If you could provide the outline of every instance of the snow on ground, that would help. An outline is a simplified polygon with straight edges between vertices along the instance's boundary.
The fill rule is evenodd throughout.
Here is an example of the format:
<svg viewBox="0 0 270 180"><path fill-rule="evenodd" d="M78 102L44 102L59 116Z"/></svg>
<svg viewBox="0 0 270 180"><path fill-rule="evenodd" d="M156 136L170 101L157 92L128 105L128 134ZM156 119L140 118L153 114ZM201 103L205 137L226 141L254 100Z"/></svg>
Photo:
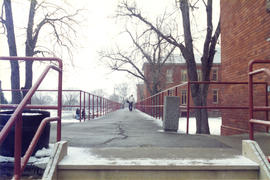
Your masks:
<svg viewBox="0 0 270 180"><path fill-rule="evenodd" d="M148 158L138 159L132 159L110 158L106 158L100 157L92 153L90 149L73 147L69 147L68 150L68 155L64 157L64 159L58 164L63 165L67 164L70 165L143 165L141 166L154 165L163 166L168 165L172 166L183 165L187 166L196 165L200 166L205 165L216 165L214 166L229 165L233 166L236 165L243 165L252 166L257 165L257 164L250 160L242 156L236 156L232 158L218 159L187 159L189 158L183 159L152 159Z"/></svg>
<svg viewBox="0 0 270 180"><path fill-rule="evenodd" d="M64 123L79 123L80 121L76 119L75 118L75 111L69 110L63 110L62 113L62 118L61 122ZM55 110L49 110L50 112L50 116L52 117L56 117L57 115L57 111ZM57 123L55 122L57 121L53 122L51 123Z"/></svg>
<svg viewBox="0 0 270 180"><path fill-rule="evenodd" d="M48 162L50 158L51 152L53 148L53 146L55 145L51 144L50 143L49 148L44 148L40 150L38 150L35 155L36 156L31 156L28 162L29 163L41 168L45 169ZM0 163L7 162L14 162L14 158L12 157L0 156Z"/></svg>
<svg viewBox="0 0 270 180"><path fill-rule="evenodd" d="M209 117L209 126L211 135L220 135L220 131L222 120L222 118L220 117L213 118ZM178 133L186 133L187 123L187 118L185 117L181 117L183 118L179 118ZM190 117L189 120L189 134L196 134L196 121L195 117ZM140 111L136 111L142 114L141 115L145 117L146 119L147 120L151 120L155 122L158 126L163 127L162 120L160 119L153 118L153 117L147 114Z"/></svg>
<svg viewBox="0 0 270 180"><path fill-rule="evenodd" d="M63 110L62 113L62 118L61 122L64 123L80 123L80 120L75 119L75 111L73 110ZM49 110L50 112L50 116L52 117L56 117L57 115L57 111L55 110ZM95 120L102 118L100 117L95 117ZM50 123L56 123L56 121L52 122ZM85 120L81 119L82 122Z"/></svg>
<svg viewBox="0 0 270 180"><path fill-rule="evenodd" d="M79 148L69 147L69 155L63 161L63 163L67 162L80 163L85 163L106 164L111 165L109 164L134 165L164 165L173 164L177 165L184 164L204 164L208 163L213 164L213 163L217 164L219 163L223 165L224 161L233 163L234 161L241 162L243 157L240 156L233 159L228 159L206 160L208 161L198 159L194 160L167 160L161 159L163 160L143 159L130 160L116 159L106 159L98 157L92 154L87 149ZM35 155L30 158L29 163L32 163L38 167L45 168L46 163L49 161L49 157L53 147L53 145L49 145L51 146L47 149L43 148L44 149L38 151ZM220 135L221 117L217 118L209 118L209 125L211 134L216 135ZM74 118L76 112L72 111L67 111L63 110L62 113L62 123L79 123L80 121ZM158 126L162 127L162 120L154 118L140 111L135 110L140 114L145 117L146 120L150 120L157 124ZM179 118L179 126L178 133L186 133L186 118ZM195 134L196 130L196 123L195 118L191 117L189 124L189 134ZM0 156L0 162L14 162L14 157L8 157ZM51 117L56 116L57 111L51 109Z"/></svg>

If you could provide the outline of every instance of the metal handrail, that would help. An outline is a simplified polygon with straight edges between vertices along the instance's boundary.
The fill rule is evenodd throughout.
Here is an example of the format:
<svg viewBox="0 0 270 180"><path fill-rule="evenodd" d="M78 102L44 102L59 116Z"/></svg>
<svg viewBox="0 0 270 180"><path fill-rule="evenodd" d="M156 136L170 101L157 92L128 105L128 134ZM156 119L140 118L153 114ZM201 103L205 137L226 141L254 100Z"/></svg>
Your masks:
<svg viewBox="0 0 270 180"><path fill-rule="evenodd" d="M30 154L33 150L40 135L42 128L43 124L51 120L57 120L57 141L61 141L61 127L62 93L62 60L57 58L51 58L17 57L0 57L0 60L6 60L15 61L19 60L30 61L57 61L59 66L59 67L52 65L47 66L46 68L40 76L37 81L28 92L16 109L8 121L3 128L0 133L0 144L2 144L12 127L15 123L15 137L14 150L15 148L14 157L14 174L13 178L16 180L20 179L23 170L31 154ZM58 81L58 110L57 114L58 114L57 118L52 118L48 120L43 121L40 126L39 130L34 137L23 159L23 163L21 163L21 142L22 120L22 111L26 106L28 102L35 92L43 80L46 76L50 69L53 69L59 72Z"/></svg>
<svg viewBox="0 0 270 180"><path fill-rule="evenodd" d="M28 92L19 105L15 104L0 104L0 108L11 108L16 110L3 128L0 133L0 145L3 142L14 124L15 124L15 140L14 147L15 145L14 160L14 178L15 180L19 179L31 155L32 154L41 134L45 127L46 123L53 121L57 121L57 141L61 141L61 121L62 107L72 107L70 106L63 106L62 103L62 60L57 58L44 58L22 57L0 57L0 60L12 60L39 61L58 61L59 67L52 65L48 65L37 81L31 89L22 89ZM25 109L58 109L57 117L51 117L43 119L38 128L24 156L21 161L21 143L22 119L22 111ZM89 96L89 111L90 109L90 96L92 95L92 103L96 97L97 104L92 106L93 113L94 111L94 107L99 107L100 113L97 108L97 116L106 114L111 111L115 111L121 107L121 104L114 102L103 97L97 96L90 93L84 91L78 90L63 90L66 91L80 91L80 105L72 106L73 107L78 107L82 108L81 95L83 92L84 98L83 107L86 108L85 101L85 95L88 94ZM58 91L58 102L57 106L31 105L27 104L33 95L37 91ZM37 90L37 89L43 80L51 68L59 72L58 85L58 90ZM18 89L16 89L11 90L12 91L23 91ZM81 112L80 114L80 120L81 118ZM94 113L93 114L94 119Z"/></svg>
<svg viewBox="0 0 270 180"><path fill-rule="evenodd" d="M253 70L253 65L258 64L270 64L270 60L253 60L251 61L250 61L248 67L249 65L248 81L249 79L249 116L249 138L252 140L254 140L254 124L260 124L266 126L266 132L268 132L269 128L269 121L268 113L270 109L268 105L268 97L267 100L265 103L265 106L254 106L253 97L253 84L254 84L253 80L253 76L264 73L265 74L269 77L270 77L270 70L266 68L262 68L255 70ZM254 117L254 111L265 111L265 114L266 120L255 120ZM265 89L266 94L268 93L267 90L267 85Z"/></svg>
<svg viewBox="0 0 270 180"><path fill-rule="evenodd" d="M83 112L82 111L82 109L87 109L88 107L88 119L89 121L91 116L93 119L100 116L104 115L112 111L119 109L121 106L121 104L117 102L112 101L106 98L84 91L76 89L70 89L66 90L62 90L62 92L74 92L79 93L79 100L80 98L79 104L75 105L66 105L62 104L62 108L68 107L75 108L79 108L80 112ZM29 109L57 109L57 106L39 105L28 105L24 108ZM15 104L7 104L9 105L4 104L0 104L0 108L10 108L15 109L19 105ZM2 89L3 93L5 91L29 91L29 89ZM53 92L58 90L52 89L39 89L35 91L38 92ZM91 98L93 99L92 100L97 99L102 99L102 103L96 103L96 101L92 102L92 106L91 104ZM82 118L84 121L86 120L85 115L83 118L81 113L80 113L79 120L82 121ZM98 107L99 112L95 112L95 107ZM86 96L88 96L88 106L86 103Z"/></svg>
<svg viewBox="0 0 270 180"><path fill-rule="evenodd" d="M244 82L240 81L236 82L224 82L212 81L214 82L208 81L188 81L187 83L183 83L170 88L166 89L161 92L146 98L136 103L136 108L156 118L163 118L163 108L164 98L165 96L169 96L169 93L165 93L171 91L169 90L173 90L175 91L174 95L176 96L178 95L177 90L177 88L187 85L187 101L186 105L180 105L181 110L182 109L186 109L187 118L187 122L186 133L187 135L189 132L189 118L190 110L193 109L249 109L249 106L223 106L219 105L211 106L197 106L191 105L190 101L191 93L191 84L210 84L231 85L248 85L248 82ZM254 82L254 84L257 84L264 85L266 89L268 84L264 82ZM268 104L268 95L266 91L265 96L265 103ZM268 116L267 114L267 118L268 120ZM154 114L152 113L155 112Z"/></svg>

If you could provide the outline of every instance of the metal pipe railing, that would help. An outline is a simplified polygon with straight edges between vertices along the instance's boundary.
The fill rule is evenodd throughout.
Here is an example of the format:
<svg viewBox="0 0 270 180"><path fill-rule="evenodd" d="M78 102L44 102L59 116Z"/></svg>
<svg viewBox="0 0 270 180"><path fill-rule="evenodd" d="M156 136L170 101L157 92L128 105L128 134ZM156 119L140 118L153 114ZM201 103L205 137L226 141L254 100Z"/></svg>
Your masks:
<svg viewBox="0 0 270 180"><path fill-rule="evenodd" d="M270 64L270 60L253 60L249 62L249 71L248 75L249 85L249 91L248 89L249 95L249 138L252 140L254 140L254 124L260 124L266 126L266 132L268 132L270 124L268 120L269 120L268 113L270 109L270 108L268 105L268 93L267 88L268 84L266 83L267 84L265 90L266 95L265 98L265 106L259 106L261 107L255 106L254 105L254 100L253 102L254 96L253 84L254 86L255 82L253 82L253 76L258 75L263 73L270 77L270 70L266 68L262 68L255 70L253 70L253 65L258 64ZM266 120L260 120L254 119L254 112L257 111L265 111L265 116Z"/></svg>
<svg viewBox="0 0 270 180"><path fill-rule="evenodd" d="M26 95L23 99L20 104L0 104L0 108L16 109L8 121L2 129L0 133L0 146L7 136L13 125L15 124L14 163L14 180L20 179L22 173L29 159L33 152L35 147L46 124L47 123L53 121L57 121L57 141L61 141L61 127L62 107L80 107L80 122L81 120L82 106L85 114L86 107L86 94L90 95L89 96L89 114L88 118L90 118L90 100L92 95L92 114L94 119L94 109L96 106L97 112L96 116L105 115L105 112L109 113L116 110L120 108L120 103L114 102L102 97L96 96L87 92L79 90L62 90L62 60L57 58L47 58L25 57L0 57L0 60L5 60L16 61L20 60L29 61L58 61L58 67L51 65L47 66L36 82L31 89L24 89L2 90L3 91L27 91ZM23 158L21 160L21 151L22 123L23 125L22 117L22 113L24 109L52 109L57 110L57 117L52 117L43 119L28 148ZM53 105L50 106L46 105L32 105L28 104L33 96L33 94L38 91L56 91L58 94L57 102L57 106ZM41 84L43 80L46 76L50 69L58 71L58 90L38 90L39 85ZM80 92L80 105L62 105L62 92L66 91L76 91ZM94 104L94 100L95 96L97 100L97 104ZM107 102L106 111L105 109L104 102ZM82 102L82 92L83 94L83 105ZM85 115L83 117L85 122ZM98 103L98 98L100 100Z"/></svg>
<svg viewBox="0 0 270 180"><path fill-rule="evenodd" d="M248 85L248 82L219 82L213 81L215 82L207 81L191 81L184 83L164 90L156 94L146 98L136 103L136 108L143 112L148 114L153 117L158 118L162 118L163 114L163 109L164 99L165 96L169 96L171 94L170 92L174 91L174 95L178 96L182 96L178 94L179 87L180 88L185 88L185 86L187 86L186 91L187 89L187 93L186 106L182 105L178 108L182 109L186 109L187 114L186 116L187 120L186 133L187 135L189 132L189 126L190 110L195 109L249 109L249 106L231 106L233 105L227 106L222 106L218 104L213 106L197 106L191 105L191 85L194 84L206 84L227 85ZM262 82L255 82L252 84L263 85L267 88L268 83ZM162 103L161 104L157 103L153 103L157 97L158 98L162 99ZM264 109L259 107L258 107L254 110L261 111L266 111L265 107ZM268 95L266 92L265 98L266 96L265 103L266 104L268 104ZM153 114L153 112L156 112L157 106L162 113L157 113ZM268 114L267 112L267 116L268 118ZM270 70L269 73L270 75Z"/></svg>
<svg viewBox="0 0 270 180"><path fill-rule="evenodd" d="M91 93L85 91L72 89L68 89L70 90L62 90L62 92L66 92L67 93L71 92L78 93L79 98L78 103L80 104L68 105L63 104L61 108L79 108L80 112L79 119L81 123L82 118L85 121L84 117L82 115L82 111L88 109L88 119L92 118L93 119L96 117L107 114L107 113L111 112L113 108L113 104L118 104L115 106L119 106L116 110L120 108L120 105L118 102L111 102L110 107L108 101L108 99L103 97L97 96ZM57 109L57 106L53 106L53 105L49 106L45 105L29 105L29 104L24 108L29 109ZM13 104L2 104L1 107L4 108L10 108L14 109L19 105ZM38 92L57 92L57 90L47 89L43 89L39 90L35 90ZM22 89L24 90L16 89L12 90L8 89L2 89L3 93L5 91L27 91L30 89ZM86 100L86 98L88 94L88 105Z"/></svg>
<svg viewBox="0 0 270 180"><path fill-rule="evenodd" d="M20 177L25 166L24 164L26 164L29 158L29 153L34 151L35 143L29 146L27 152L28 152L23 160L23 163L21 163L21 148L22 122L22 112L33 95L43 80L46 76L50 69L54 69L54 70L58 71L59 76L58 77L58 104L57 108L58 112L57 123L57 141L61 140L61 114L62 107L61 109L62 103L62 60L57 58L45 58L23 57L0 57L0 60L5 60L16 61L20 60L29 61L57 61L58 63L58 67L51 65L47 66L46 68L40 76L37 81L31 88L21 102L17 107L12 115L1 131L0 134L0 144L2 144L14 124L15 124L15 129L14 160L14 177L12 177L16 180L21 178ZM1 104L0 107L1 109Z"/></svg>

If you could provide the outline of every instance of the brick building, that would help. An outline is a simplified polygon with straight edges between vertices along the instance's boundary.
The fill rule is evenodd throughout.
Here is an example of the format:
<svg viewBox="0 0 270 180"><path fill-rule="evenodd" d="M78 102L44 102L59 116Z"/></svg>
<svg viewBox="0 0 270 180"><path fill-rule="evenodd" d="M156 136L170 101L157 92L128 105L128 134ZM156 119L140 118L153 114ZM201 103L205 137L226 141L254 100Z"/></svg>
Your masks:
<svg viewBox="0 0 270 180"><path fill-rule="evenodd" d="M221 75L224 81L248 81L248 61L255 59L270 59L270 25L269 0L220 0L221 14L221 55L222 71ZM226 135L237 134L247 132L248 128L248 110L222 110L222 121L221 134ZM226 86L222 99L222 105L229 105L248 106L248 100L247 85L237 85L233 86ZM263 105L263 93L264 95L263 87L257 86L255 92L257 93L254 99L256 105ZM260 113L256 113L257 118L265 118L261 111ZM264 81L263 77L259 75L257 81ZM262 127L257 126L257 130L262 130ZM258 65L255 69L259 67Z"/></svg>
<svg viewBox="0 0 270 180"><path fill-rule="evenodd" d="M159 87L162 91L163 90L167 89L188 81L188 77L187 73L186 64L182 62L180 63L166 63L163 67L161 71L161 82ZM221 90L220 85L210 85L208 93L208 105L212 105L217 106L221 103L220 98ZM220 81L222 80L221 75L221 64L219 63L214 63L212 69L210 77L211 81ZM152 96L151 95L146 86L146 84L140 84L138 85L137 86L137 97L138 101L150 96ZM185 87L178 89L178 96L180 96L180 104L182 105L186 105L187 99L187 86L183 86ZM148 62L143 65L144 76L151 82L152 79L150 71L151 66ZM197 64L197 70L199 81L201 80L201 64ZM175 95L175 92L173 90L169 92L173 95ZM214 110L215 114L219 114L219 110Z"/></svg>

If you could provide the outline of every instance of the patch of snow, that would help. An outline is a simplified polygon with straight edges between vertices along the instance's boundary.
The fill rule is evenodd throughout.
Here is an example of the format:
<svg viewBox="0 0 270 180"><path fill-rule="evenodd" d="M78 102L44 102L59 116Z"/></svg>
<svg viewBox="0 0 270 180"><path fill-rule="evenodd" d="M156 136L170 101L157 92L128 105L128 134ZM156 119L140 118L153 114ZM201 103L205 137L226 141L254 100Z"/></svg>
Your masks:
<svg viewBox="0 0 270 180"><path fill-rule="evenodd" d="M189 158L183 159L156 159L144 158L132 159L110 158L106 158L100 157L92 153L90 149L74 147L69 147L68 150L68 155L64 157L64 159L58 164L63 165L67 164L70 165L140 165L144 166L149 165L157 165L162 166L173 165L177 166L178 165L183 165L187 166L196 165L200 166L205 165L213 165L217 166L226 165L232 165L230 166L239 165L254 166L258 165L258 164L242 156L236 156L232 158L218 159L187 159Z"/></svg>
<svg viewBox="0 0 270 180"><path fill-rule="evenodd" d="M220 117L212 118L210 117L208 118L209 122L210 134L213 135L220 135L220 131L222 122L222 118ZM179 118L178 133L186 133L187 123L187 118L185 117L181 117L183 118ZM160 127L162 128L163 127L163 123L161 119L157 119L147 114L140 111L136 111L138 112L143 116L147 119L145 120L151 120ZM189 134L196 134L196 121L195 117L190 117L189 120ZM163 131L158 131L161 132Z"/></svg>
<svg viewBox="0 0 270 180"><path fill-rule="evenodd" d="M50 144L48 149L44 148L40 150L37 151L35 155L36 156L31 156L29 159L28 163L32 164L38 167L45 169L48 162L49 161L51 152L53 148L53 145ZM14 157L12 157L0 156L0 163L7 162L14 162Z"/></svg>
<svg viewBox="0 0 270 180"><path fill-rule="evenodd" d="M62 113L62 117L61 122L64 123L80 123L80 120L75 119L75 111L71 110L63 110ZM57 115L57 111L55 110L49 110L51 115L51 117L56 117ZM102 117L95 117L94 121L95 120L99 119L104 116L100 116ZM52 121L54 122L50 122L53 123L57 123L56 121ZM81 122L84 122L83 118L82 120L81 118ZM87 121L88 121L87 117L86 120ZM94 119L89 119L92 120Z"/></svg>
<svg viewBox="0 0 270 180"><path fill-rule="evenodd" d="M42 113L35 113L23 112L22 115L25 116L32 116L35 115L33 116L42 115Z"/></svg>
<svg viewBox="0 0 270 180"><path fill-rule="evenodd" d="M211 135L220 135L220 131L221 125L222 120L221 117L213 118L209 117L208 119L210 132ZM182 133L186 133L187 123L187 118L179 118L179 121L178 132ZM196 121L195 117L191 117L190 119L189 117L189 134L196 134Z"/></svg>

